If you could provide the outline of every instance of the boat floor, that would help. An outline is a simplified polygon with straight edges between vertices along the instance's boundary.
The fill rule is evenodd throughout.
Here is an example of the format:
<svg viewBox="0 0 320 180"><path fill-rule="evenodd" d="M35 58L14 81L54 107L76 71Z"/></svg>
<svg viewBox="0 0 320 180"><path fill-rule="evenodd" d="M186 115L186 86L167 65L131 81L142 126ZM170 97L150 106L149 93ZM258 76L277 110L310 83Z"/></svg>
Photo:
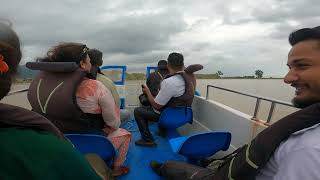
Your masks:
<svg viewBox="0 0 320 180"><path fill-rule="evenodd" d="M184 161L186 159L180 155L173 152L169 143L168 140L157 135L158 129L157 123L150 123L149 126L150 130L154 137L158 147L154 148L137 146L134 143L135 141L140 139L140 133L137 126L135 120L130 120L120 126L126 129L132 133L132 140L130 144L125 164L130 168L130 172L126 175L116 179L123 180L130 180L139 179L154 180L161 179L157 174L153 172L149 165L151 160L156 160L160 162L163 162L167 160L180 160Z"/></svg>

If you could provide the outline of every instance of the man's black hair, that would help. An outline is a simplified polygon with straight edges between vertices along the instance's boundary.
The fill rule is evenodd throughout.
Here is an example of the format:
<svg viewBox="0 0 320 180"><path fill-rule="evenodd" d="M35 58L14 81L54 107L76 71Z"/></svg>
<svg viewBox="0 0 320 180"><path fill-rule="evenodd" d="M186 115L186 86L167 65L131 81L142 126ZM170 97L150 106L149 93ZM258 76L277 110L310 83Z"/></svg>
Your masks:
<svg viewBox="0 0 320 180"><path fill-rule="evenodd" d="M168 58L167 61L168 59L168 63L172 68L176 69L179 69L184 67L184 59L183 55L179 53L174 52L170 54L169 54Z"/></svg>
<svg viewBox="0 0 320 180"><path fill-rule="evenodd" d="M94 66L101 66L103 63L102 56L103 58L103 53L100 51L96 49L90 49L88 52L89 58L90 56L90 61L93 67Z"/></svg>
<svg viewBox="0 0 320 180"><path fill-rule="evenodd" d="M158 69L161 70L167 70L167 61L165 60L159 60L158 64L157 65Z"/></svg>
<svg viewBox="0 0 320 180"><path fill-rule="evenodd" d="M310 28L304 28L297 30L293 32L289 35L289 43L293 46L298 43L307 40L320 40L320 26L316 26L318 27Z"/></svg>

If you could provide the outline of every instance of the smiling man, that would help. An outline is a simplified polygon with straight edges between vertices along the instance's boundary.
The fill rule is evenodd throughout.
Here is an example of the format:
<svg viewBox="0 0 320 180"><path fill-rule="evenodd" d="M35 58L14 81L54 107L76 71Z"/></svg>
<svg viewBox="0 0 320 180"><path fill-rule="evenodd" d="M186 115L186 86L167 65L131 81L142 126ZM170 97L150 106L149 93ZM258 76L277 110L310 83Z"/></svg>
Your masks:
<svg viewBox="0 0 320 180"><path fill-rule="evenodd" d="M287 64L290 70L285 77L284 82L296 88L296 94L292 101L295 106L303 109L285 117L276 122L261 132L249 143L241 147L225 159L223 164L216 168L214 172L211 168L217 161L212 162L205 168L192 165L183 162L169 161L162 164L154 161L150 164L154 171L160 175L172 180L179 179L183 179L204 180L208 179L219 180L233 179L260 180L282 180L286 179L295 180L316 180L320 179L320 143L319 139L320 135L320 40L320 27L301 29L290 34L289 41L292 47L288 55L288 59Z"/></svg>
<svg viewBox="0 0 320 180"><path fill-rule="evenodd" d="M290 70L283 80L287 83L296 88L296 95L292 101L296 107L303 108L316 102L320 102L320 27L312 29L302 29L296 32L291 35L289 40L291 45L293 46L288 56L288 62L287 64Z"/></svg>
<svg viewBox="0 0 320 180"><path fill-rule="evenodd" d="M256 179L259 180L278 180L283 179L298 180L302 179L309 180L313 180L320 179L320 172L318 168L320 165L320 145L319 141L320 133L320 128L319 123L315 125L301 130L293 134L279 146L264 168L260 172ZM287 74L284 78L284 82L296 88L295 97L291 100L295 107L301 108L305 108L315 104L320 103L320 27L313 28L304 28L291 33L289 37L289 42L292 47L288 55L288 59L287 63L289 70ZM297 120L308 122L309 118L309 114L305 113L305 117Z"/></svg>

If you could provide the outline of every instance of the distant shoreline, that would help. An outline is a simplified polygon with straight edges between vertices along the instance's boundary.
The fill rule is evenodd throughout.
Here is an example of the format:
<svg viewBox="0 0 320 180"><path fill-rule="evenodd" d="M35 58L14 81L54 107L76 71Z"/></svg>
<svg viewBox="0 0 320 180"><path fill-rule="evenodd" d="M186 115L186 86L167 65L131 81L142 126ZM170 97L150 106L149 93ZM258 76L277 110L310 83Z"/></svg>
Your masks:
<svg viewBox="0 0 320 180"><path fill-rule="evenodd" d="M262 80L279 79L284 79L282 78L252 78L236 77L221 77L219 78L198 78L196 79L207 80L217 80L221 79L226 80L231 79L229 80L236 79L249 79ZM24 84L31 83L32 81L32 79L15 79L14 84ZM141 79L139 78L137 79L127 78L126 81L133 81L146 80L145 78Z"/></svg>

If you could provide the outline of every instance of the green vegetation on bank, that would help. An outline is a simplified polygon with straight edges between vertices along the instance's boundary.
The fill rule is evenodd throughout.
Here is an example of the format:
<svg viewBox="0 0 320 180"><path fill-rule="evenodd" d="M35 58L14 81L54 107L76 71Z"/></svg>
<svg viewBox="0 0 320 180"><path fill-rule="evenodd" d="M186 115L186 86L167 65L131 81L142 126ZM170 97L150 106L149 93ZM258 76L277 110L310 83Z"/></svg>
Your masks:
<svg viewBox="0 0 320 180"><path fill-rule="evenodd" d="M146 78L145 79L145 74L143 73L126 73L126 80L145 80Z"/></svg>
<svg viewBox="0 0 320 180"><path fill-rule="evenodd" d="M195 74L196 78L199 79L219 79L222 77L216 73L217 74Z"/></svg>
<svg viewBox="0 0 320 180"><path fill-rule="evenodd" d="M145 74L143 73L127 73L126 76L126 80L145 80ZM199 79L220 79L221 77L217 74L196 74L196 78Z"/></svg>

